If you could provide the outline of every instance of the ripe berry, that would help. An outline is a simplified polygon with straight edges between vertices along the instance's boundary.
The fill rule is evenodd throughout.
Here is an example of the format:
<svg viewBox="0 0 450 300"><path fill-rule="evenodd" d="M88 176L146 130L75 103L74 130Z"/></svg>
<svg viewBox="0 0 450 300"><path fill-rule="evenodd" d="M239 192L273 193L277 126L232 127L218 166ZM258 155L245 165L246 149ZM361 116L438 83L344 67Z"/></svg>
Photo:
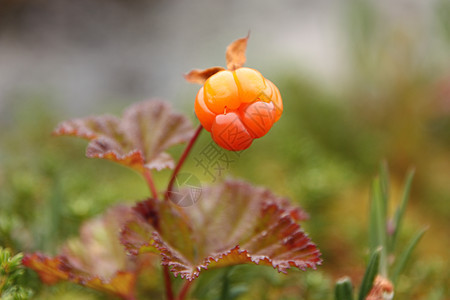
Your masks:
<svg viewBox="0 0 450 300"><path fill-rule="evenodd" d="M246 149L252 144L253 140L252 136L243 123L238 115L234 112L230 112L230 113L218 115L216 117L211 128L211 133L214 141L221 147L231 151L237 151Z"/></svg>
<svg viewBox="0 0 450 300"><path fill-rule="evenodd" d="M256 70L249 68L239 68L233 71L224 69L208 78L204 85L198 92L195 103L195 112L202 126L211 133L213 140L220 146L228 150L235 151L243 150L249 147L254 139L264 136L281 116L283 108L281 96L277 88L273 83L266 79Z"/></svg>

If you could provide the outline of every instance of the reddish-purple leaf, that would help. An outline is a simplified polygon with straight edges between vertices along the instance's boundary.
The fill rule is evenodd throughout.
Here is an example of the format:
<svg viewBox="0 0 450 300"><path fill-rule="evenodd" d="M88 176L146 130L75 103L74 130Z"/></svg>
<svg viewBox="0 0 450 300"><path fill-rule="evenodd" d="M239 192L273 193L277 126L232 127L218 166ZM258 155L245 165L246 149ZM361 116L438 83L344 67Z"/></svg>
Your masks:
<svg viewBox="0 0 450 300"><path fill-rule="evenodd" d="M171 108L166 102L150 100L134 104L128 108L121 119L108 115L66 121L61 123L53 132L57 135L69 135L76 136L90 140L86 153L87 157L108 159L141 171L145 168L158 170L174 167L174 162L170 155L165 152L171 146L188 141L194 132L190 121L183 115L173 112Z"/></svg>
<svg viewBox="0 0 450 300"><path fill-rule="evenodd" d="M123 137L122 135L117 129L120 123L120 119L114 116L108 115L101 116L94 116L83 119L76 119L64 122L60 124L54 133L58 135L67 135L76 136L90 140L96 139L101 136L107 136L114 139Z"/></svg>
<svg viewBox="0 0 450 300"><path fill-rule="evenodd" d="M185 79L189 82L203 85L208 78L220 71L225 70L223 67L213 67L203 70L199 69L195 69L189 72L188 74L184 75Z"/></svg>
<svg viewBox="0 0 450 300"><path fill-rule="evenodd" d="M178 207L169 202L161 206L150 200L142 203L135 209L141 217L128 223L122 233L121 241L130 253L135 254L150 252L159 252L162 257L162 264L169 266L173 273L189 280L195 279L203 269L239 264L252 263L272 266L280 272L286 272L291 266L304 270L309 267L314 268L321 263L320 252L301 229L297 222L308 218L301 209L291 206L287 200L276 196L266 189L255 187L241 181L228 181L221 185L207 188L202 191L202 197L195 205L185 208ZM185 232L175 237L173 232ZM155 229L154 219L159 220ZM172 214L179 214L176 219ZM169 230L165 229L168 223Z"/></svg>
<svg viewBox="0 0 450 300"><path fill-rule="evenodd" d="M148 248L147 246L153 246L153 237L155 233L157 238L160 235L164 236L165 241L172 244L181 244L184 248L183 250L188 252L194 248L194 242L192 239L192 229L189 223L189 217L182 208L170 202L160 202L152 198L138 203L134 208L136 216L131 222L127 223L121 235L121 241L129 252L135 255L147 252L160 252L152 247Z"/></svg>
<svg viewBox="0 0 450 300"><path fill-rule="evenodd" d="M226 50L226 61L227 69L234 71L235 70L241 67L245 64L246 60L246 56L245 54L249 37L249 35L247 35L247 37L239 39L236 40L229 45Z"/></svg>
<svg viewBox="0 0 450 300"><path fill-rule="evenodd" d="M23 264L36 271L45 284L54 284L60 281L69 281L112 294L116 295L124 299L133 299L137 275L140 270L140 265L149 262L149 257L142 257L137 263L136 258L128 257L119 241L119 233L122 226L135 216L131 208L126 206L117 206L110 209L101 217L89 221L83 225L80 231L80 237L70 240L64 245L60 255L52 258L38 253L24 255Z"/></svg>

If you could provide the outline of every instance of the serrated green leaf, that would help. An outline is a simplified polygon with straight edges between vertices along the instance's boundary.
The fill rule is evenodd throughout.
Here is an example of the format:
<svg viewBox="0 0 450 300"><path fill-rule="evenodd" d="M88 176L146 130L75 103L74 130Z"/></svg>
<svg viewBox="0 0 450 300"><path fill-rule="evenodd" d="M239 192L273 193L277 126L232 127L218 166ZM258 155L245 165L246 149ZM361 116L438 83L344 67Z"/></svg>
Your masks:
<svg viewBox="0 0 450 300"><path fill-rule="evenodd" d="M197 278L202 270L242 264L255 264L271 266L281 272L285 272L292 267L301 269L314 268L321 263L320 252L303 231L297 222L306 218L306 214L300 209L291 205L286 199L273 194L267 189L256 187L244 182L230 180L221 184L203 189L200 200L191 207L179 207L169 201L163 205L158 205L141 203L136 207L137 217L126 225L122 232L121 241L131 254L143 253L142 249L156 248L160 253L163 265L167 265L175 275L190 280ZM156 228L149 216L157 216L160 228ZM182 236L176 233L185 232ZM181 192L190 193L186 190Z"/></svg>
<svg viewBox="0 0 450 300"><path fill-rule="evenodd" d="M349 277L345 277L340 279L336 282L335 289L335 300L352 300L353 298L353 288L351 280Z"/></svg>
<svg viewBox="0 0 450 300"><path fill-rule="evenodd" d="M378 273L380 259L381 253L381 249L378 249L372 253L369 263L367 267L361 284L359 293L358 300L364 300L365 298L372 288L373 284L375 278Z"/></svg>
<svg viewBox="0 0 450 300"><path fill-rule="evenodd" d="M404 251L400 254L396 260L393 271L391 279L395 286L399 276L404 269L408 260L410 257L414 249L424 234L426 232L427 228L425 228L421 230L412 238L407 246Z"/></svg>

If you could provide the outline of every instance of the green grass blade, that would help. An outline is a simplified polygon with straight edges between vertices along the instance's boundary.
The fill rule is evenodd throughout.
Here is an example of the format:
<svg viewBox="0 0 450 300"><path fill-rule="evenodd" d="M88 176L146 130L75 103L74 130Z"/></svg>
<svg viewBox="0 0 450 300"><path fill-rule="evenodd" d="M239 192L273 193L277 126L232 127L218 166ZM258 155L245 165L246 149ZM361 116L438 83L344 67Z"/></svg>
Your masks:
<svg viewBox="0 0 450 300"><path fill-rule="evenodd" d="M379 249L372 253L372 254L368 265L365 272L361 285L359 293L358 300L364 300L372 288L373 284L375 278L378 273L380 257L381 253L381 249Z"/></svg>
<svg viewBox="0 0 450 300"><path fill-rule="evenodd" d="M351 281L352 280L348 277L343 277L336 282L335 289L335 300L353 300L353 289Z"/></svg>
<svg viewBox="0 0 450 300"><path fill-rule="evenodd" d="M370 197L369 220L369 248L371 253L375 251L380 245L379 235L378 228L379 230L378 221L378 208L377 210L379 180L375 179L372 184L372 188Z"/></svg>
<svg viewBox="0 0 450 300"><path fill-rule="evenodd" d="M412 252L424 234L426 232L427 228L425 228L420 231L413 237L408 245L405 249L398 257L394 266L394 267L391 279L394 285L395 286L399 276L405 268L406 264L412 253Z"/></svg>
<svg viewBox="0 0 450 300"><path fill-rule="evenodd" d="M389 176L388 167L386 162L384 162L380 164L380 194L382 202L382 211L385 217L386 215L387 217L387 212L389 200L389 189L390 191Z"/></svg>
<svg viewBox="0 0 450 300"><path fill-rule="evenodd" d="M378 178L374 180L372 189L370 218L371 220L370 228L371 242L370 248L371 254L378 249L380 249L380 258L379 273L385 277L388 277L387 270L387 241L386 218L386 212L385 214L383 195L381 180Z"/></svg>
<svg viewBox="0 0 450 300"><path fill-rule="evenodd" d="M390 250L390 252L394 252L395 246L397 242L398 235L400 231L404 215L409 198L411 186L414 175L414 170L410 170L407 175L403 192L403 194L401 202L395 213L393 221L394 231L393 235L392 236L392 242Z"/></svg>

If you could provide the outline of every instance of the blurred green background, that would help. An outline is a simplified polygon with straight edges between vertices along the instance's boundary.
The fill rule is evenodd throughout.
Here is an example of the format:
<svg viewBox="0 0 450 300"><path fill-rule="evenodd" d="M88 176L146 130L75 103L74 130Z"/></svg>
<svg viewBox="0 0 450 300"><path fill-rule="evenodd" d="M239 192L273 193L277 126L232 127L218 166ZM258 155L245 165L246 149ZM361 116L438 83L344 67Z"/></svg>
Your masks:
<svg viewBox="0 0 450 300"><path fill-rule="evenodd" d="M184 82L181 75L191 69L223 64L226 44L252 30L247 55L247 66L256 68L279 87L285 104L283 116L266 137L258 141L232 163L222 177L233 176L266 186L279 194L288 196L312 216L303 226L322 251L324 262L318 271L293 271L286 277L270 269L247 266L205 273L192 294L199 299L217 299L223 282L232 283L237 299L332 299L334 280L347 274L357 283L364 271L368 251L367 230L370 186L382 160L390 166L391 198L398 202L407 170L414 167L416 171L402 235L404 242L418 229L429 226L396 290L396 299L449 299L450 266L448 262L450 209L450 1L321 1L280 1L271 3L227 1L101 1L26 1L1 0L0 8L0 245L18 252L40 251L56 255L59 246L70 237L77 235L80 224L118 202L132 203L149 195L144 181L135 173L106 161L90 160L83 156L86 143L76 139L51 137L52 129L64 119L103 113L119 114L130 103L152 97L162 97L195 120L193 102L198 87ZM32 272L27 272L24 282L41 299L96 299L104 296L70 284L44 288ZM184 170L196 174L207 185L210 181L192 160L211 140L204 131ZM155 177L161 189L169 174L166 170ZM146 288L159 295L158 280ZM180 154L181 146L173 151Z"/></svg>

